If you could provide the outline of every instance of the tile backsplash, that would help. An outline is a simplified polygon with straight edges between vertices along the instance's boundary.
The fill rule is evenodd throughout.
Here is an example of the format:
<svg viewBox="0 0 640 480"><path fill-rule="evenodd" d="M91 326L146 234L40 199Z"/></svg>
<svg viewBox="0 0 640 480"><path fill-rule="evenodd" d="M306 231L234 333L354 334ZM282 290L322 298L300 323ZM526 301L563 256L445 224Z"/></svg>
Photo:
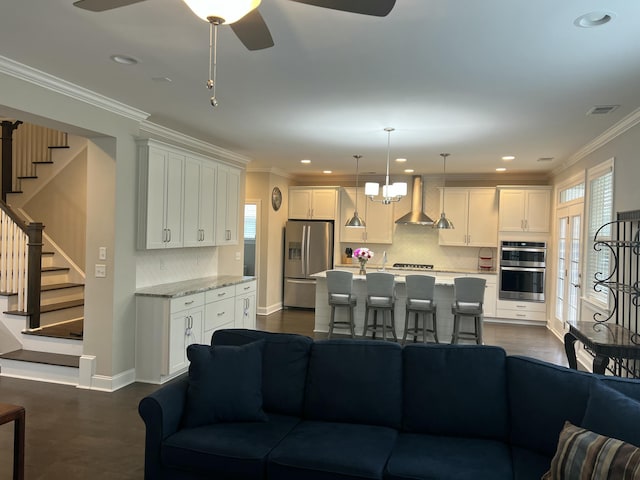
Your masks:
<svg viewBox="0 0 640 480"><path fill-rule="evenodd" d="M137 258L136 273L136 288L141 288L156 285L216 275L218 268L218 255L216 247L199 247L195 248L171 249L140 251Z"/></svg>

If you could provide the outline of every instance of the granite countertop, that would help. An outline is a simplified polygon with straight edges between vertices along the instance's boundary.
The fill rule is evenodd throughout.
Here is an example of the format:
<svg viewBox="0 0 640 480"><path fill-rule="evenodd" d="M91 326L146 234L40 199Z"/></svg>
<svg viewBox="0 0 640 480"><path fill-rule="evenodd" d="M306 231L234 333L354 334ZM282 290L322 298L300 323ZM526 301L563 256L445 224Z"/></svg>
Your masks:
<svg viewBox="0 0 640 480"><path fill-rule="evenodd" d="M484 274L495 275L497 274L496 270L463 269L445 268L434 267L434 269L411 268L403 267L386 266L384 270L395 272L399 271L414 272L419 272L427 274L430 272L437 273L444 273L477 274ZM359 269L359 264L345 263L347 264L336 264L334 268L348 268ZM367 270L372 272L377 271L381 271L381 264L367 264Z"/></svg>
<svg viewBox="0 0 640 480"><path fill-rule="evenodd" d="M256 279L252 276L230 276L214 276L163 284L146 287L136 290L135 295L140 296L147 296L173 298L204 292L215 289L249 282Z"/></svg>

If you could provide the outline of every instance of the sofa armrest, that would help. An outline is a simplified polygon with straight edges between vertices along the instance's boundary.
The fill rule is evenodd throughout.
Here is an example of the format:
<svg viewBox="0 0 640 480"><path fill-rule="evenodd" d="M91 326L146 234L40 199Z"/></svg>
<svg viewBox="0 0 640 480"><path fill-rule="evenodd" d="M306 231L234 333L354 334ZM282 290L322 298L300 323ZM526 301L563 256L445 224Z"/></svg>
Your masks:
<svg viewBox="0 0 640 480"><path fill-rule="evenodd" d="M160 449L163 440L179 429L186 402L186 396L188 384L188 380L184 378L169 383L141 400L138 407L138 411L146 426L145 447L145 479L160 478L159 470L161 465L160 460Z"/></svg>

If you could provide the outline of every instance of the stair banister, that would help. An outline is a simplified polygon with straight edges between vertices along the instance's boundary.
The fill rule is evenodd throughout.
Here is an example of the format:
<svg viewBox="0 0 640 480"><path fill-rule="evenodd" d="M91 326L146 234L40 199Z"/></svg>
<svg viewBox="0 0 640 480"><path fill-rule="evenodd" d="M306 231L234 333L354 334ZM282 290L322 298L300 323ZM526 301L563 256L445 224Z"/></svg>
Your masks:
<svg viewBox="0 0 640 480"><path fill-rule="evenodd" d="M9 232L14 225L26 235L26 249L27 264L25 270L26 278L19 272L12 272L13 277L17 277L23 281L13 282L15 291L9 292L26 296L26 300L23 304L23 310L29 314L29 329L40 328L41 287L42 255L42 238L43 224L38 222L25 223L4 201L0 200L0 209L3 213L2 219L12 225L4 225L2 229L3 235L0 241L8 245L1 250L10 258L17 258L22 245L24 249L24 242L15 242ZM6 275L11 267L2 268L1 275Z"/></svg>

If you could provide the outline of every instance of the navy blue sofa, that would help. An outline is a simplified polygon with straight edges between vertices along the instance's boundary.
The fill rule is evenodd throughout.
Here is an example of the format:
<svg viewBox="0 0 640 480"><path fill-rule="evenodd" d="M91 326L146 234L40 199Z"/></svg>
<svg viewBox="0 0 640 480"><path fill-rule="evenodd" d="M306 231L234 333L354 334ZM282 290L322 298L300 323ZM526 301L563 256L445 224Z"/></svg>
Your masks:
<svg viewBox="0 0 640 480"><path fill-rule="evenodd" d="M399 344L372 340L314 340L300 335L270 333L252 330L232 329L214 332L213 346L240 346L259 341L262 345L261 400L265 415L262 421L238 422L218 422L196 426L184 425L190 385L187 375L166 385L140 401L139 412L146 425L145 479L154 479L390 479L539 479L549 468L565 420L580 426L594 382L600 382L640 402L640 381L600 376L576 371L526 357L508 356L502 348L490 346ZM610 412L605 408L590 415L605 422ZM244 372L236 381L244 382Z"/></svg>

